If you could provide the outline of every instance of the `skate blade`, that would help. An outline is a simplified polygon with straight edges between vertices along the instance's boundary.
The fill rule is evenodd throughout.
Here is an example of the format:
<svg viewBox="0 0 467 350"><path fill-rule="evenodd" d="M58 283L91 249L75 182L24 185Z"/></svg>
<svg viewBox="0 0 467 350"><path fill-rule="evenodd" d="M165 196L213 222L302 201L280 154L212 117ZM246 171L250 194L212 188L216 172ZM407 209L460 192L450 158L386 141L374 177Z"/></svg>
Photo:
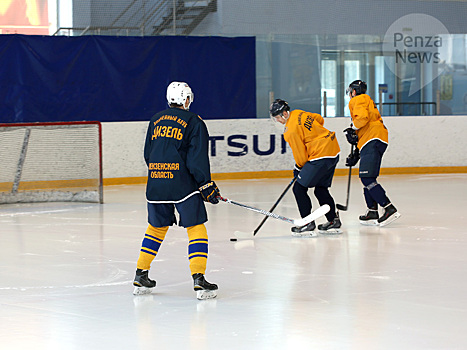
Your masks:
<svg viewBox="0 0 467 350"><path fill-rule="evenodd" d="M327 230L319 230L319 233L323 235L338 235L343 233L344 232L340 229L331 229Z"/></svg>
<svg viewBox="0 0 467 350"><path fill-rule="evenodd" d="M401 214L397 212L395 213L387 219L378 225L381 225L379 226L383 227L389 224L398 219L401 215Z"/></svg>
<svg viewBox="0 0 467 350"><path fill-rule="evenodd" d="M293 232L290 234L294 237L302 237L307 238L312 237L316 237L319 235L316 232L312 231L305 231L303 232Z"/></svg>
<svg viewBox="0 0 467 350"><path fill-rule="evenodd" d="M217 290L200 290L196 291L197 295L197 299L200 300L212 299L217 297Z"/></svg>
<svg viewBox="0 0 467 350"><path fill-rule="evenodd" d="M373 220L365 220L367 221L360 220L360 224L364 226L379 226L379 224L377 220L377 219Z"/></svg>
<svg viewBox="0 0 467 350"><path fill-rule="evenodd" d="M135 287L133 293L133 295L144 295L151 294L153 288L141 287Z"/></svg>

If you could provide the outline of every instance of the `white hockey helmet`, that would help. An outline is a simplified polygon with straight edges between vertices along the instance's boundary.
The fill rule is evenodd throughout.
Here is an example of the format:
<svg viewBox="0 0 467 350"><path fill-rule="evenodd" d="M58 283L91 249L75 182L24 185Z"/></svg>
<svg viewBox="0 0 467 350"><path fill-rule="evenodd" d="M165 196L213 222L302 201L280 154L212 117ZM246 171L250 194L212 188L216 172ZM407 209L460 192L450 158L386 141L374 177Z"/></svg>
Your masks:
<svg viewBox="0 0 467 350"><path fill-rule="evenodd" d="M183 82L171 82L167 89L167 99L169 106L172 104L182 105L185 109L185 102L187 97L189 97L189 103L186 109L188 110L191 104L194 100L194 95L191 89L187 83Z"/></svg>

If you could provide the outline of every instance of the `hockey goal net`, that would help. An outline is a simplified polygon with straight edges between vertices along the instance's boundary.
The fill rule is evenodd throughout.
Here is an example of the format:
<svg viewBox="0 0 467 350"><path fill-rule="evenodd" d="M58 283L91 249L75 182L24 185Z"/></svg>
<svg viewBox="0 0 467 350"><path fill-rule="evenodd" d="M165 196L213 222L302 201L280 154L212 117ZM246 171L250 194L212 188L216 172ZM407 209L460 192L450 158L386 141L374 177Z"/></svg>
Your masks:
<svg viewBox="0 0 467 350"><path fill-rule="evenodd" d="M5 203L62 201L93 202L103 203L102 166L102 147L101 126L100 122L62 122L58 123L38 123L0 124L0 203Z"/></svg>

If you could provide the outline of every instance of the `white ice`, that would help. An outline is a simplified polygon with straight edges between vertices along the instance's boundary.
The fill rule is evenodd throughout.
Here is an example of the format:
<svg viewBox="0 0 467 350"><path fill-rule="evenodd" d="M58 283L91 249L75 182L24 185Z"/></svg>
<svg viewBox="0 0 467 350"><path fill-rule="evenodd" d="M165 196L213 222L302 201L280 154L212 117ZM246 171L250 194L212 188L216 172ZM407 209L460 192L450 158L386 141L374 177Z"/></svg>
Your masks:
<svg viewBox="0 0 467 350"><path fill-rule="evenodd" d="M343 235L296 238L291 236L289 224L269 217L255 238L229 242L235 231L253 232L264 216L229 204L208 205L209 258L206 280L219 285L218 299L197 301L188 267L186 230L178 227L171 227L150 272L150 276L157 281L157 287L151 295L133 296L132 282L140 246L146 226L146 208L143 185L105 187L105 204L48 203L0 205L0 349L260 349L467 349L467 236L466 219L467 197L467 174L440 174L436 175L401 175L381 176L379 180L402 215L400 219L384 228L361 226L357 216L365 212L361 183L353 178L348 212L341 212ZM216 180L223 196L262 209L269 210L291 179ZM274 212L287 217L300 217L290 190ZM331 191L337 203L345 204L347 176L335 177Z"/></svg>

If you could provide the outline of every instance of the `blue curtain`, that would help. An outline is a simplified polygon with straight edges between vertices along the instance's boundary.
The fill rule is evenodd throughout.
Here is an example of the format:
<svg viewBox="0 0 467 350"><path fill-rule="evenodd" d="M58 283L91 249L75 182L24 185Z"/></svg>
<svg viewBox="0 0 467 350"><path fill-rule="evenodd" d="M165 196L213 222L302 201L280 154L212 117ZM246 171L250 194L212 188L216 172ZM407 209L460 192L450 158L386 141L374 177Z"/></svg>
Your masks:
<svg viewBox="0 0 467 350"><path fill-rule="evenodd" d="M1 88L0 123L97 120L102 122L119 121L148 121L152 115L167 107L166 88L171 81L183 81L189 83L196 97L190 109L205 119L256 118L255 37L226 38L222 37L184 37L170 36L148 37L121 37L99 36L65 37L14 35L0 35L0 84Z"/></svg>

